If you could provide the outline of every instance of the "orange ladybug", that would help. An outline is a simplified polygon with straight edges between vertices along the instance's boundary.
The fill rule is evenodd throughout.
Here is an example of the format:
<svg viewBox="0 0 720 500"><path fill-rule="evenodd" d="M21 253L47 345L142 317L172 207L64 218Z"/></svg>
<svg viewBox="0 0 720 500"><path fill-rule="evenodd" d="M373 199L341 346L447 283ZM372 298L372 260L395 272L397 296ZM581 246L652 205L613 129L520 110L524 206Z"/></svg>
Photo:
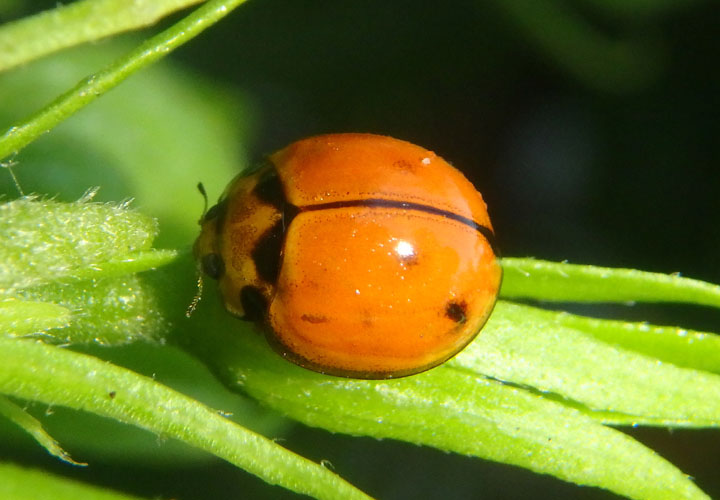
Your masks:
<svg viewBox="0 0 720 500"><path fill-rule="evenodd" d="M418 373L441 364L463 349L483 327L494 305L501 280L501 270L494 246L492 227L483 198L460 172L431 151L401 140L372 134L331 134L301 140L269 156L265 162L233 179L218 202L201 218L201 232L193 248L203 273L218 281L226 309L235 316L259 323L272 347L290 361L314 371L339 376L370 379L394 378Z"/></svg>

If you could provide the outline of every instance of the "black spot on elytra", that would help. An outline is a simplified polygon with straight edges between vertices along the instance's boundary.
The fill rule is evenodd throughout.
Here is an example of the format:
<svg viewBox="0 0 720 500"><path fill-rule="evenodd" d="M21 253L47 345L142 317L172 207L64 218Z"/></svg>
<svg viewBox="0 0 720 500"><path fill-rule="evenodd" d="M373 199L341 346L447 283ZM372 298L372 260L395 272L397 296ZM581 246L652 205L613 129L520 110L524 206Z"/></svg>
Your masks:
<svg viewBox="0 0 720 500"><path fill-rule="evenodd" d="M116 395L116 391L110 391L108 394L108 395L110 399L114 399Z"/></svg>
<svg viewBox="0 0 720 500"><path fill-rule="evenodd" d="M264 233L258 240L250 255L254 262L260 279L271 284L276 282L279 274L280 268L282 248L284 240L284 225L282 220L278 220L275 224Z"/></svg>
<svg viewBox="0 0 720 500"><path fill-rule="evenodd" d="M446 305L445 312L445 316L457 323L461 324L465 322L467 318L466 314L467 312L467 304L464 302L459 302L451 301Z"/></svg>
<svg viewBox="0 0 720 500"><path fill-rule="evenodd" d="M328 321L328 318L324 316L320 316L307 314L302 314L300 318L301 320L309 323L314 324L324 323Z"/></svg>
<svg viewBox="0 0 720 500"><path fill-rule="evenodd" d="M260 321L264 319L268 307L268 303L261 290L253 286L244 286L240 292L240 301L243 308L244 314L242 319L250 321Z"/></svg>
<svg viewBox="0 0 720 500"><path fill-rule="evenodd" d="M285 204L285 196L282 184L276 170L273 167L263 171L259 175L258 182L253 191L253 193L257 198L265 203L270 205L281 211Z"/></svg>
<svg viewBox="0 0 720 500"><path fill-rule="evenodd" d="M224 261L220 255L216 253L209 253L202 256L201 261L201 267L203 272L211 278L217 280L221 278L225 271Z"/></svg>

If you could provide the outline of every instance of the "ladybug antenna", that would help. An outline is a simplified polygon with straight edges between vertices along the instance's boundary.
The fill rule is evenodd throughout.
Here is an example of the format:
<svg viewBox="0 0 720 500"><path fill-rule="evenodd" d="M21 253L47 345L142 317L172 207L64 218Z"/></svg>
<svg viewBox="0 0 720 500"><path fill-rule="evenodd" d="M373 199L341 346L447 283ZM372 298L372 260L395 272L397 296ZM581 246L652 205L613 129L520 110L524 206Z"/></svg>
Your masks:
<svg viewBox="0 0 720 500"><path fill-rule="evenodd" d="M187 318L190 318L196 309L202 297L203 287L203 281L202 274L198 263L197 269L197 289L196 293L188 307L185 314Z"/></svg>
<svg viewBox="0 0 720 500"><path fill-rule="evenodd" d="M202 196L204 201L204 205L201 217L199 223L203 223L202 222L208 210L208 197L206 191L202 182L200 182L196 185L198 190Z"/></svg>

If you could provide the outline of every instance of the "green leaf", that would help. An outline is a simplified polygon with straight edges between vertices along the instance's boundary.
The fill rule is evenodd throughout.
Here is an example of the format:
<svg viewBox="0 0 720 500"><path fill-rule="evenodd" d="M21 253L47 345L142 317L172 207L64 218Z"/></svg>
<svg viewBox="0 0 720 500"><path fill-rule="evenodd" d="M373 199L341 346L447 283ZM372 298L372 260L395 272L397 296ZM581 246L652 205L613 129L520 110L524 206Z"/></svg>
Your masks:
<svg viewBox="0 0 720 500"><path fill-rule="evenodd" d="M200 2L202 0L144 0L129 2L122 0L81 0L68 5L60 5L53 9L0 26L0 72L56 51L82 43L101 39L118 33L151 25L161 18L175 11Z"/></svg>
<svg viewBox="0 0 720 500"><path fill-rule="evenodd" d="M591 410L621 413L626 423L699 427L720 426L720 376L660 362L654 358L607 343L574 327L583 319L564 313L557 313L501 301L497 305L491 319L476 340L449 364L540 391L553 393L570 400L581 403ZM712 348L716 359L719 355L717 337ZM597 320L596 329L601 330L601 320ZM598 418L604 420L604 414Z"/></svg>
<svg viewBox="0 0 720 500"><path fill-rule="evenodd" d="M62 406L35 403L28 405L27 411L43 423L45 429L76 456L93 466L146 467L177 468L206 467L217 461L215 457L178 440L160 438L151 432L91 413L78 411ZM278 439L288 434L297 424L293 421L279 416L277 412L261 407L255 400L240 396L221 384L200 361L171 345L136 342L128 345L108 347L91 344L75 347L73 349L134 371L193 398L209 407L221 409L224 415L231 415L233 421L258 433ZM28 444L25 436L0 419L0 440L8 450Z"/></svg>
<svg viewBox="0 0 720 500"><path fill-rule="evenodd" d="M320 380L286 384L278 395L278 378L259 380L260 373L243 372L245 387L253 394L308 425L321 426L331 431L399 439L464 454L520 466L583 485L600 486L631 498L673 499L686 498L707 498L685 475L655 453L622 433L592 422L589 418L563 405L503 384L442 367L431 374L391 381L330 383ZM288 389L298 390L293 396Z"/></svg>
<svg viewBox="0 0 720 500"><path fill-rule="evenodd" d="M54 284L17 291L15 295L27 300L42 300L58 304L72 312L70 323L61 329L34 330L47 338L62 343L96 343L104 345L112 345L123 344L139 340L160 341L168 328L164 313L157 304L156 291L148 285L144 276L128 275L114 278L86 280L69 283ZM31 322L48 322L48 317L34 318L28 315L26 329L30 329ZM17 316L17 311L11 311L12 315Z"/></svg>
<svg viewBox="0 0 720 500"><path fill-rule="evenodd" d="M602 341L637 352L666 363L671 363L676 366L715 373L720 373L720 336L713 333L699 332L679 327L667 327L650 325L646 323L636 323L620 321L602 320L569 314L565 314L557 319L565 325L587 333Z"/></svg>
<svg viewBox="0 0 720 500"><path fill-rule="evenodd" d="M6 463L0 463L0 498L16 500L102 500L140 500L139 497L113 492L109 490L87 485L51 474L38 469L29 469Z"/></svg>
<svg viewBox="0 0 720 500"><path fill-rule="evenodd" d="M43 428L40 422L29 414L24 410L3 396L0 396L0 414L20 427L28 433L42 446L51 454L69 463L76 465L88 465L83 463L75 462Z"/></svg>
<svg viewBox="0 0 720 500"><path fill-rule="evenodd" d="M0 205L0 289L10 290L91 277L107 277L145 270L164 264L173 258L174 252L149 252L152 242L158 231L157 222L153 219L128 208L127 204L116 205L92 203L83 200L73 203L61 203L50 200L24 198Z"/></svg>
<svg viewBox="0 0 720 500"><path fill-rule="evenodd" d="M18 336L47 331L51 329L64 328L70 324L71 313L68 308L49 302L30 301L14 299L0 300L0 331L4 335L13 335Z"/></svg>
<svg viewBox="0 0 720 500"><path fill-rule="evenodd" d="M89 411L138 426L164 436L178 439L214 454L258 476L271 484L278 484L294 491L322 498L364 499L369 498L325 468L284 449L270 440L235 424L217 412L148 378L92 357L34 341L0 339L0 350L3 354L3 362L0 366L0 393L20 398Z"/></svg>
<svg viewBox="0 0 720 500"><path fill-rule="evenodd" d="M580 484L599 486L632 498L707 498L685 475L633 439L599 423L605 421L631 423L619 412L592 411L586 406L563 398L575 396L626 408L672 414L675 425L686 425L689 418L697 425L708 425L707 419L717 419L717 402L697 400L720 387L715 376L700 374L701 389L689 388L697 372L688 373L676 391L668 391L666 383L683 370L672 365L653 372L656 362L644 356L616 348L566 326L556 333L553 313L501 302L479 338L453 361L423 374L398 380L370 381L340 379L316 374L287 363L271 351L264 340L240 322L226 316L218 303L203 303L193 320L198 331L184 333L177 340L204 359L225 381L270 406L309 425L347 434L397 439L520 466ZM592 357L593 351L584 358L581 351L589 346L604 356L594 363L612 363L597 378L594 364L585 369L581 363ZM538 388L510 385L486 378L482 370L491 375L494 368L505 379L538 384ZM611 371L629 360L634 363L614 378ZM633 387L636 371L646 378L638 389ZM542 394L543 384L564 393ZM534 369L533 365L545 356L552 358ZM505 362L511 365L503 372L497 367ZM685 408L688 400L701 406ZM652 379L658 372L664 377ZM580 361L567 358L568 353ZM639 393L651 389L650 395Z"/></svg>
<svg viewBox="0 0 720 500"><path fill-rule="evenodd" d="M562 263L550 262L526 258L504 258L502 262L503 270L503 282L501 292L502 298L528 298L547 301L584 302L668 302L691 303L716 307L720 307L720 286L678 276L647 272L631 269L621 269Z"/></svg>
<svg viewBox="0 0 720 500"><path fill-rule="evenodd" d="M0 294L4 299L0 304L0 324L5 326L4 334L23 335L31 333L43 333L63 342L125 343L138 339L157 339L167 326L162 314L155 303L154 294L136 273L165 264L175 258L175 252L149 250L158 228L155 220L128 209L126 204L116 205L91 203L86 200L64 204L49 200L25 198L0 205Z"/></svg>

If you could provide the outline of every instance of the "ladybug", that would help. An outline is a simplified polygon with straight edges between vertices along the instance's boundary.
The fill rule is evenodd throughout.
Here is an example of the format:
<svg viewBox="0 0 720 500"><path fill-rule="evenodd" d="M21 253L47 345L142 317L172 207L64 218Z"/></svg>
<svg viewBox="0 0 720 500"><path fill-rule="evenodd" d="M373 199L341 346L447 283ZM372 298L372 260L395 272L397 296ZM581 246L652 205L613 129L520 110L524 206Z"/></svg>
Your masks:
<svg viewBox="0 0 720 500"><path fill-rule="evenodd" d="M401 140L373 134L331 134L302 139L273 154L263 162L232 180L217 204L204 214L194 252L203 273L218 281L224 305L232 315L257 323L274 349L289 360L305 368L330 375L368 379L382 379L406 376L435 367L458 353L478 334L493 309L501 280L501 270L494 246L494 234L484 201L470 182L457 170L431 151Z"/></svg>

